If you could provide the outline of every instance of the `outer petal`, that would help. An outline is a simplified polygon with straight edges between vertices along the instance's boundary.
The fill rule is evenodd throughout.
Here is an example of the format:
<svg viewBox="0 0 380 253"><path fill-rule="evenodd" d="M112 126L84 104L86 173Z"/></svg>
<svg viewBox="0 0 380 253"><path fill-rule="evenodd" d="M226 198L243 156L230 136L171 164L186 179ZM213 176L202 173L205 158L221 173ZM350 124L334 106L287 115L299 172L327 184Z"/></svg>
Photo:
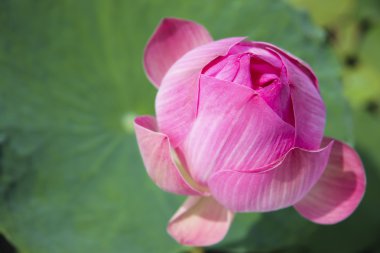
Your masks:
<svg viewBox="0 0 380 253"><path fill-rule="evenodd" d="M173 18L166 18L161 21L156 30L150 39L145 49L144 56L144 65L147 75L152 83L157 87L159 87L164 76L172 65L176 61L187 52L194 48L212 41L211 37L207 30L202 26L194 22L190 21Z"/></svg>
<svg viewBox="0 0 380 253"><path fill-rule="evenodd" d="M212 77L202 76L201 81L198 116L183 146L192 179L203 185L207 185L207 181L210 175L218 170L225 170L229 169L240 170L258 168L275 161L291 149L294 142L294 128L279 117L255 91L244 86L216 79Z"/></svg>
<svg viewBox="0 0 380 253"><path fill-rule="evenodd" d="M174 152L172 151L168 137L161 133L156 132L157 128L154 118L150 116L143 116L135 118L135 129L139 147L143 160L145 166L149 175L156 184L161 188L166 191L178 194L191 195L200 195L203 190L192 181L187 172L181 165L177 166L172 156Z"/></svg>
<svg viewBox="0 0 380 253"><path fill-rule="evenodd" d="M326 112L324 104L318 89L318 81L310 67L304 62L290 54L268 43L254 42L253 45L260 48L271 50L281 56L286 68L290 87L294 113L296 132L296 146L301 148L310 149L316 149L320 147L323 136L325 124Z"/></svg>
<svg viewBox="0 0 380 253"><path fill-rule="evenodd" d="M233 218L233 213L225 208L211 197L189 197L172 218L169 223L168 228L168 233L182 245L201 246L208 246L217 243L223 239L227 233Z"/></svg>
<svg viewBox="0 0 380 253"><path fill-rule="evenodd" d="M212 194L216 199L220 203L231 210L241 212L260 212L271 211L291 206L296 203L305 196L318 180L326 167L332 144L332 143L322 149L315 151L309 151L297 148L292 149L282 160L267 170L261 172L251 171L219 171L209 179L209 186Z"/></svg>
<svg viewBox="0 0 380 253"><path fill-rule="evenodd" d="M197 109L199 86L199 78L202 68L212 60L219 56L227 54L230 48L245 38L230 38L213 42L197 48L191 51L185 55L174 64L165 77L159 90L156 99L156 109L157 119L160 131L168 135L173 145L177 147L180 142L183 141L190 129L192 123L196 117Z"/></svg>
<svg viewBox="0 0 380 253"><path fill-rule="evenodd" d="M350 146L336 140L332 149L327 167L321 178L308 194L299 202L295 205L295 209L304 217L316 223L325 224L333 224L341 221L349 216L358 206L364 194L366 185L366 179L364 169L359 156ZM324 139L325 142L330 140Z"/></svg>

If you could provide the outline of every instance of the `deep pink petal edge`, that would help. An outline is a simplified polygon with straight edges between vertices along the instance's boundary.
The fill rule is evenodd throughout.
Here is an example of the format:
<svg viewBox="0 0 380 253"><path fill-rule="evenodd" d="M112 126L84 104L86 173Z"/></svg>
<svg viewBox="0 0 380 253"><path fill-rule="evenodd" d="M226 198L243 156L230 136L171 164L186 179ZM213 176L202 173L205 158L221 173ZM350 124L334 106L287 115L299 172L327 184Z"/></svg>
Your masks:
<svg viewBox="0 0 380 253"><path fill-rule="evenodd" d="M339 141L335 141L331 151L327 167L321 178L308 194L299 202L295 205L295 209L304 217L316 223L323 224L333 224L342 221L352 214L362 200L366 186L366 177L362 162L355 150L346 144ZM325 138L324 142L330 141L330 139Z"/></svg>

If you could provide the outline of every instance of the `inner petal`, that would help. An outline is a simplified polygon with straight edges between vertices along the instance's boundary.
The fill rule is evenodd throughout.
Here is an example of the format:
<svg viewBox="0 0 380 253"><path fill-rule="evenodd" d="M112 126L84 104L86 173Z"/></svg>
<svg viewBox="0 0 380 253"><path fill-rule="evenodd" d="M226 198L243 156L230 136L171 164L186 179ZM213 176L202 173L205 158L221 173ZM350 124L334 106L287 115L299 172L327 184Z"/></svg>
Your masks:
<svg viewBox="0 0 380 253"><path fill-rule="evenodd" d="M204 69L202 73L207 76L214 77L220 80L234 83L252 88L253 86L251 75L250 67L252 54L248 53L244 53L242 54L236 54L230 55L223 57L219 57L213 61L207 66Z"/></svg>
<svg viewBox="0 0 380 253"><path fill-rule="evenodd" d="M294 116L290 94L290 88L286 76L286 70L280 58L271 52L263 49L251 48L247 51L248 45L238 45L229 51L229 55L216 58L205 67L202 72L204 76L211 77L234 84L245 86L253 90L264 99L264 100L276 114L286 122L294 126Z"/></svg>
<svg viewBox="0 0 380 253"><path fill-rule="evenodd" d="M252 78L253 89L258 90L267 86L273 83L278 80L281 74L281 69L256 56L252 56L254 57L251 57L250 66L250 70Z"/></svg>

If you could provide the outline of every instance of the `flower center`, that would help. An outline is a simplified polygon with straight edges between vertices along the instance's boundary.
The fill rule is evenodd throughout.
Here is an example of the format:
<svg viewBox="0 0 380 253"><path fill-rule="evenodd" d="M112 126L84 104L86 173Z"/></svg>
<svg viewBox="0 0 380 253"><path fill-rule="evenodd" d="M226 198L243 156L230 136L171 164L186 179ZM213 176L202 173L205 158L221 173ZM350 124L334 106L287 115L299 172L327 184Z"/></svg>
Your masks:
<svg viewBox="0 0 380 253"><path fill-rule="evenodd" d="M253 48L248 48L242 45L233 48L227 56L222 56L217 58L212 61L203 69L202 74L208 76L235 84L245 86L251 89L265 101L279 117L288 123L294 126L294 116L290 94L290 88L288 84L286 76L283 71L283 64L281 60L270 52L264 50Z"/></svg>
<svg viewBox="0 0 380 253"><path fill-rule="evenodd" d="M280 75L281 69L277 68L266 61L248 52L247 53L235 54L219 57L208 64L203 70L202 74L222 80L249 87L255 90L259 90L268 86L277 81Z"/></svg>

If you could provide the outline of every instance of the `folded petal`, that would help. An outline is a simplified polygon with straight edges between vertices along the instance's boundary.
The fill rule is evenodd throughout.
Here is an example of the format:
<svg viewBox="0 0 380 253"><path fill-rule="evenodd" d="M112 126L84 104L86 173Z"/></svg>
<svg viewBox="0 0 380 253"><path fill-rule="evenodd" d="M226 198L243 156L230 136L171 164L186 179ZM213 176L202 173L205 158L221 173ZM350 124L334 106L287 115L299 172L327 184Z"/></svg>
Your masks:
<svg viewBox="0 0 380 253"><path fill-rule="evenodd" d="M164 76L172 65L176 61L187 52L194 48L212 41L211 37L207 30L201 25L191 21L173 18L166 18L161 21L153 35L150 39L145 49L144 56L144 65L147 75L152 83L157 87L159 87Z"/></svg>
<svg viewBox="0 0 380 253"><path fill-rule="evenodd" d="M358 206L365 192L366 182L365 172L360 158L353 148L339 141L335 141L332 149L327 167L321 178L306 196L294 206L299 213L306 218L316 223L323 224L333 224L341 221L348 217ZM330 141L328 138L323 141Z"/></svg>
<svg viewBox="0 0 380 253"><path fill-rule="evenodd" d="M203 190L194 183L189 176L186 170L179 162L175 163L174 151L172 151L168 137L161 133L157 132L157 126L154 118L150 116L143 116L135 118L135 130L140 151L144 164L151 179L161 188L166 191L178 194L189 195L201 195Z"/></svg>
<svg viewBox="0 0 380 253"><path fill-rule="evenodd" d="M217 171L230 169L239 170L259 168L278 159L293 147L295 134L293 126L283 121L255 91L244 86L201 75L198 115L188 136L183 146L191 176L200 184L207 185L208 177Z"/></svg>
<svg viewBox="0 0 380 253"><path fill-rule="evenodd" d="M238 212L263 212L276 210L294 205L306 195L315 184L321 176L326 166L332 145L332 142L320 150L310 151L297 148L292 149L284 158L277 163L263 171L220 171L210 177L209 184L210 190L215 199L228 209Z"/></svg>
<svg viewBox="0 0 380 253"><path fill-rule="evenodd" d="M322 140L324 131L326 114L326 110L318 88L318 82L316 77L310 67L301 60L287 52L267 43L259 42L254 42L253 45L260 48L271 50L279 55L285 65L287 72L287 77L289 82L294 114L296 133L297 136L295 145L298 147L308 149L315 149L319 148Z"/></svg>
<svg viewBox="0 0 380 253"><path fill-rule="evenodd" d="M168 233L177 241L182 245L199 246L207 246L215 244L222 240L227 233L233 218L233 213L225 208L211 197L189 197L171 219L168 226Z"/></svg>
<svg viewBox="0 0 380 253"><path fill-rule="evenodd" d="M172 66L163 80L156 98L156 108L157 120L160 131L168 135L174 147L183 141L189 131L192 123L196 117L199 87L199 76L204 66L217 57L223 55L227 54L230 48L245 38L228 38L203 45L187 53Z"/></svg>

